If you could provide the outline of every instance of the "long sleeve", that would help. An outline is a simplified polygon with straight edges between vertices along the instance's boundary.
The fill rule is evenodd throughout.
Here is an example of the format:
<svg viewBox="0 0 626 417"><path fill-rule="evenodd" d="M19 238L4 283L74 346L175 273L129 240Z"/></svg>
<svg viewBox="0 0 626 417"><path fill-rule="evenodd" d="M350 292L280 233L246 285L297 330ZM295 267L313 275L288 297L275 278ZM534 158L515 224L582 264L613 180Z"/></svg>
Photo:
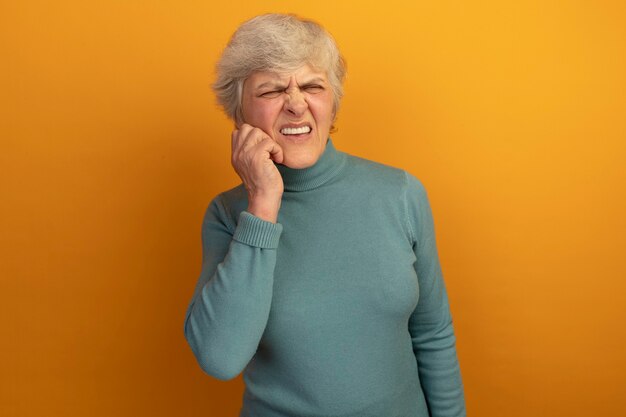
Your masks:
<svg viewBox="0 0 626 417"><path fill-rule="evenodd" d="M409 320L409 329L418 366L419 375L431 417L458 417L466 415L463 387L455 347L455 338L450 310L437 252L432 214L425 189L417 179L407 174L407 208L410 229L413 234L413 247L416 258L415 265L419 287L419 301Z"/></svg>
<svg viewBox="0 0 626 417"><path fill-rule="evenodd" d="M206 212L202 227L203 260L201 272L191 301L186 314L184 329L185 336L201 368L210 375L225 380L234 378L244 369L255 353L267 323L272 299L273 277L276 260L276 250L282 230L282 225L264 221L245 211L240 212L237 225L229 216L219 195L212 202Z"/></svg>

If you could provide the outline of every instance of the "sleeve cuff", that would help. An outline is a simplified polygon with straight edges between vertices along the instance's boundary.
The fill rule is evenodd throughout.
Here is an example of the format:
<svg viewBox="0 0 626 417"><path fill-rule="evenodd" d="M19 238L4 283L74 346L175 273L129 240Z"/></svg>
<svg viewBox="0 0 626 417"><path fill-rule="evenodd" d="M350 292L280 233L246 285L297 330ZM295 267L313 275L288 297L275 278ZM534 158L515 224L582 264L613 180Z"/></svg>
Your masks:
<svg viewBox="0 0 626 417"><path fill-rule="evenodd" d="M282 225L278 223L273 223L265 221L253 215L246 211L242 211L239 216L239 220L233 236L233 239L241 243L256 247L268 249L277 249L280 236L282 232Z"/></svg>

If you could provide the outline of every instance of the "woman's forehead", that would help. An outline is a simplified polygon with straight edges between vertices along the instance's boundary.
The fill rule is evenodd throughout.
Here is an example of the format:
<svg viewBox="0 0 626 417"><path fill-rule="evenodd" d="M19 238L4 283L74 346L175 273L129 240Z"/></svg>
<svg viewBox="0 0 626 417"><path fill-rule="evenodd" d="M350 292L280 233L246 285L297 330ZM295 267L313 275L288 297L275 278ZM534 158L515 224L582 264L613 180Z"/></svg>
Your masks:
<svg viewBox="0 0 626 417"><path fill-rule="evenodd" d="M272 84L285 83L289 83L291 79L295 77L296 83L309 82L315 79L323 82L327 80L326 72L324 71L317 70L306 64L294 70L267 70L254 72L248 77L247 81L256 86L267 83Z"/></svg>

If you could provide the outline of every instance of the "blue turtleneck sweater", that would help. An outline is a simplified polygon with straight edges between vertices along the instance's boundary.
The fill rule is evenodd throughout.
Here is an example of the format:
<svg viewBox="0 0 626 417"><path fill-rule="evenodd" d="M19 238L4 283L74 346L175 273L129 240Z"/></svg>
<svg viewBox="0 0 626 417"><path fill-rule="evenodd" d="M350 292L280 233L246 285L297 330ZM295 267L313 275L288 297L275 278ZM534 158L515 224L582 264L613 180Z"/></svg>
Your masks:
<svg viewBox="0 0 626 417"><path fill-rule="evenodd" d="M425 190L418 180L403 171L338 152L329 139L324 154L313 167L297 170L278 165L285 187L277 225L247 213L247 193L241 185L216 197L208 208L202 225L203 259L202 270L185 319L185 335L203 371L219 379L231 379L244 371L245 392L240 417L334 416L339 417L437 417L465 415L464 398L449 307L436 249L432 217Z"/></svg>

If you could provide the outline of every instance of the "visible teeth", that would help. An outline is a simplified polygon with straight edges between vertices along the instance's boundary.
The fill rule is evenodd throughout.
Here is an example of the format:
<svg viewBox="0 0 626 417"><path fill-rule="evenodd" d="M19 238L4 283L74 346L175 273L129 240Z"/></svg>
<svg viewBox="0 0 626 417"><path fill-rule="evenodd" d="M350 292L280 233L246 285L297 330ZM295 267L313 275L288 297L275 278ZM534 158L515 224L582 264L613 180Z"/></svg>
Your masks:
<svg viewBox="0 0 626 417"><path fill-rule="evenodd" d="M285 135L293 135L309 133L311 130L310 126L301 126L303 127L293 128L284 128L280 130L281 133Z"/></svg>

